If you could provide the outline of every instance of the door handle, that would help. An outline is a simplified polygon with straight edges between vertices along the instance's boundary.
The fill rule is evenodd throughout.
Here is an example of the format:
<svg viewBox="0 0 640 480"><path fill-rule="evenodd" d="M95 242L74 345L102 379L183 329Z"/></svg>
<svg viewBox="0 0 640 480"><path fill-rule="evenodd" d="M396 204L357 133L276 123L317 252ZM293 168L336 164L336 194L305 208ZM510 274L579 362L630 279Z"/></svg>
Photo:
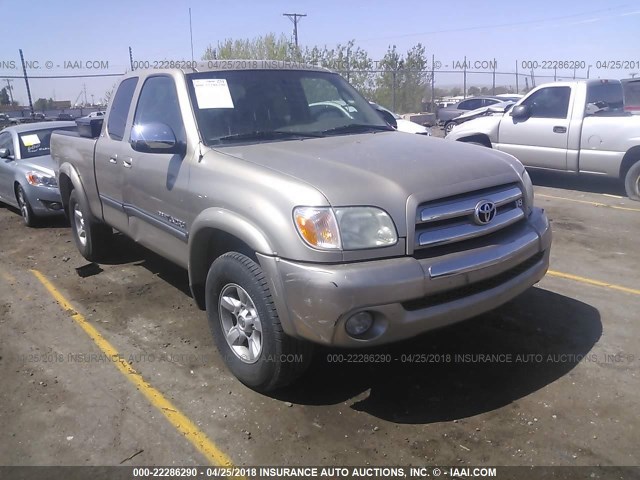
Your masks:
<svg viewBox="0 0 640 480"><path fill-rule="evenodd" d="M117 162L117 154L115 154L111 156L110 155L109 162L112 164L116 164Z"/></svg>
<svg viewBox="0 0 640 480"><path fill-rule="evenodd" d="M563 126L554 126L553 128L553 132L556 133L565 133L567 132L567 128Z"/></svg>
<svg viewBox="0 0 640 480"><path fill-rule="evenodd" d="M126 168L131 168L132 166L132 158L123 158L123 166Z"/></svg>

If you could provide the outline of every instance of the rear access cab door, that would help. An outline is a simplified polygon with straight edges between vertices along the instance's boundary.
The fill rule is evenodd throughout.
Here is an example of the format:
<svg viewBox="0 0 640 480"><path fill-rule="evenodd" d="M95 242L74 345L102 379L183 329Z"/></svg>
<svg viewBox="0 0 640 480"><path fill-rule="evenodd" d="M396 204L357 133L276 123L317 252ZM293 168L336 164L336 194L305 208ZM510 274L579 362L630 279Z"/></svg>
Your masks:
<svg viewBox="0 0 640 480"><path fill-rule="evenodd" d="M122 80L116 92L106 122L106 126L96 145L94 162L96 181L102 206L104 221L111 226L123 232L128 232L128 219L123 207L124 200L123 196L126 170L131 156L131 148L128 141L130 118L133 114L132 103L139 80L136 76Z"/></svg>

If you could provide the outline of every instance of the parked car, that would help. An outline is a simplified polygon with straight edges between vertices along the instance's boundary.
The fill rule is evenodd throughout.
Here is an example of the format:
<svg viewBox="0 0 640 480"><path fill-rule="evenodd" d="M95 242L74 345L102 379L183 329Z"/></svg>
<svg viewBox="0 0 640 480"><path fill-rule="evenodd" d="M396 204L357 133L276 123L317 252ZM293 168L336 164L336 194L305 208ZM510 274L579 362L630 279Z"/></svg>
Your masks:
<svg viewBox="0 0 640 480"><path fill-rule="evenodd" d="M475 143L514 155L527 167L557 170L578 173L597 174L620 179L623 183L629 198L640 201L640 117L624 112L622 83L617 80L589 80L585 81L559 82L542 85L533 90L506 113L500 115L477 118L455 127L446 138L455 141Z"/></svg>
<svg viewBox="0 0 640 480"><path fill-rule="evenodd" d="M484 107L467 112L457 117L446 123L444 130L445 136L449 134L454 127L472 119L487 115L491 115L502 114L507 111L516 103L512 101L503 101L505 102L500 102Z"/></svg>
<svg viewBox="0 0 640 480"><path fill-rule="evenodd" d="M620 80L623 86L624 100L624 110L636 114L640 114L640 78L636 78L634 79L628 79Z"/></svg>
<svg viewBox="0 0 640 480"><path fill-rule="evenodd" d="M446 123L456 117L468 111L473 110L494 104L503 101L500 98L488 96L478 96L474 97L470 97L452 105L446 106L448 107L438 109L436 116L438 123L444 125L446 128Z"/></svg>
<svg viewBox="0 0 640 480"><path fill-rule="evenodd" d="M95 118L104 117L105 113L104 111L95 111L97 112L92 112L87 115L90 118Z"/></svg>
<svg viewBox="0 0 640 480"><path fill-rule="evenodd" d="M52 132L57 129L70 131L77 129L74 122L46 122L44 123L33 123L8 127L0 132L0 202L19 208L26 226L35 226L38 217L60 215L64 214L55 174L56 166L50 155L50 140Z"/></svg>
<svg viewBox="0 0 640 480"><path fill-rule="evenodd" d="M75 118L72 114L66 113L59 113L57 116L56 120L61 121L71 121L75 120Z"/></svg>
<svg viewBox="0 0 640 480"><path fill-rule="evenodd" d="M373 102L369 103L378 111L383 114L385 119L388 119L389 123L397 130L401 132L431 136L432 132L430 128L424 126L414 122L406 120L399 115Z"/></svg>
<svg viewBox="0 0 640 480"><path fill-rule="evenodd" d="M394 342L480 314L514 298L542 278L548 267L552 231L543 211L533 205L533 186L522 165L510 155L419 135L401 134L389 126L363 97L339 75L321 68L256 61L244 70L235 62L222 62L218 68L131 71L119 83L104 119L79 119L79 132L54 132L51 152L58 165L62 202L71 219L73 240L83 257L95 262L108 252L112 227L188 270L190 287L197 305L206 310L216 346L231 372L251 388L267 392L292 382L309 364L313 343L358 348ZM350 106L350 117L323 114L319 104L337 101Z"/></svg>
<svg viewBox="0 0 640 480"><path fill-rule="evenodd" d="M11 125L15 125L19 123L17 119L9 117L7 114L1 113L0 114L0 129Z"/></svg>

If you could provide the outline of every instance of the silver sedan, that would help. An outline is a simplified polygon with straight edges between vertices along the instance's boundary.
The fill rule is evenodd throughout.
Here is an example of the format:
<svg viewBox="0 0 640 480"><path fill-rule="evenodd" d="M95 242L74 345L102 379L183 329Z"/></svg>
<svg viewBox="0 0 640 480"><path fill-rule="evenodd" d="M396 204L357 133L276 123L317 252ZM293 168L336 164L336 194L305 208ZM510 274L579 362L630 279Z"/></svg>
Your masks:
<svg viewBox="0 0 640 480"><path fill-rule="evenodd" d="M6 128L0 132L0 201L19 209L26 225L33 226L37 223L37 218L42 217L63 214L62 206L55 172L56 166L51 158L49 145L51 134L54 130L75 130L76 126L74 122L64 121L25 124Z"/></svg>

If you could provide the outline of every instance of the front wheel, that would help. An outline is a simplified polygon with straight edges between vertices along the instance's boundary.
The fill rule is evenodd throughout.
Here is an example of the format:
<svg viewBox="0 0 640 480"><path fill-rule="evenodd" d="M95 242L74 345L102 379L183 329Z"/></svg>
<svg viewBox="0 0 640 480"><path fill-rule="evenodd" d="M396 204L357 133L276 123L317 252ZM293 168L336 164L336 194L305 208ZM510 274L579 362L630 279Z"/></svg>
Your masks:
<svg viewBox="0 0 640 480"><path fill-rule="evenodd" d="M87 206L83 205L76 190L73 190L69 198L69 217L72 229L72 235L77 248L83 257L92 262L97 261L104 257L108 250L108 246L113 232L110 226L103 223L93 220Z"/></svg>
<svg viewBox="0 0 640 480"><path fill-rule="evenodd" d="M447 122L444 126L444 130L445 136L449 134L453 129L456 125L454 122Z"/></svg>
<svg viewBox="0 0 640 480"><path fill-rule="evenodd" d="M206 279L206 309L209 323L215 343L228 368L242 383L255 390L265 392L286 386L294 381L309 365L312 355L312 344L286 335L283 330L264 274L259 265L247 256L233 251L216 259L211 266Z"/></svg>
<svg viewBox="0 0 640 480"><path fill-rule="evenodd" d="M17 186L16 193L18 203L21 214L24 222L26 226L30 227L34 227L36 224L36 217L34 213L22 186Z"/></svg>
<svg viewBox="0 0 640 480"><path fill-rule="evenodd" d="M640 201L640 161L637 161L628 171L626 175L624 180L626 193L629 198L633 200Z"/></svg>

